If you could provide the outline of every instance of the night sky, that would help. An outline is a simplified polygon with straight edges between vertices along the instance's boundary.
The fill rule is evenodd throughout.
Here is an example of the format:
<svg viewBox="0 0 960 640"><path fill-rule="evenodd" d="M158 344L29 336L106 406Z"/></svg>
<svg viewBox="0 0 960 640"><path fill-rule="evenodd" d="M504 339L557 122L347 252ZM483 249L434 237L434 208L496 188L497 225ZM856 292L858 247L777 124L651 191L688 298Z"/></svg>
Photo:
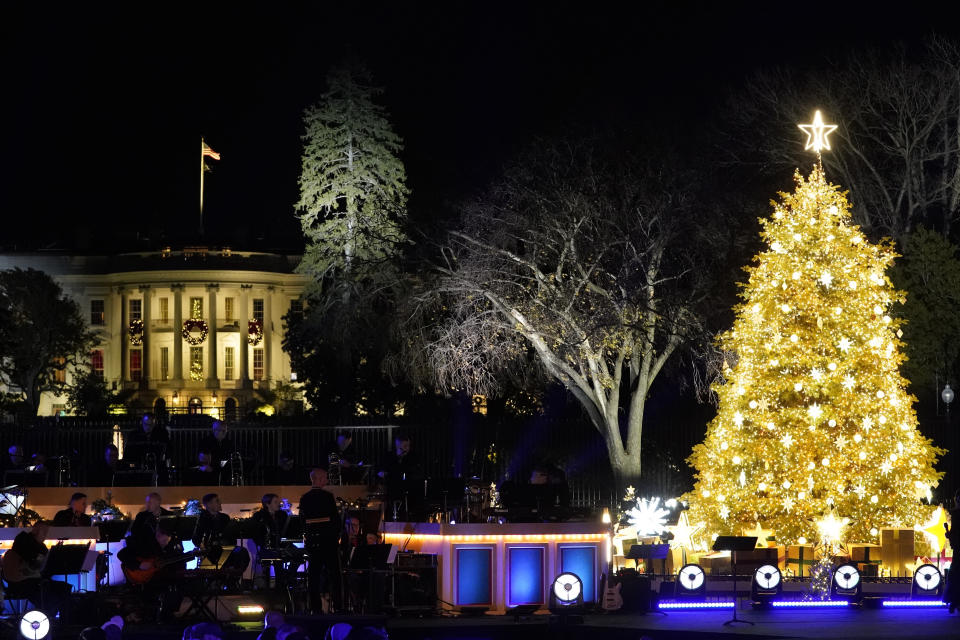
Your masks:
<svg viewBox="0 0 960 640"><path fill-rule="evenodd" d="M557 4L446 3L438 9L366 3L210 4L196 11L170 12L164 4L126 6L122 9L61 8L3 9L0 18L0 71L5 95L0 104L0 213L0 249L50 248L118 252L197 242L199 135L224 157L206 177L206 243L244 248L297 250L301 240L292 207L297 198L302 110L320 96L327 67L352 52L371 67L397 131L405 140L412 219L424 226L449 216L457 203L483 187L510 157L537 135L616 122L625 127L660 120L668 130L695 131L749 74L775 64L817 66L851 48L917 40L957 22L936 5L901 5L909 13L879 12L877 3L855 5L694 3L674 1L634 3L634 9L588 2L566 8Z"/></svg>

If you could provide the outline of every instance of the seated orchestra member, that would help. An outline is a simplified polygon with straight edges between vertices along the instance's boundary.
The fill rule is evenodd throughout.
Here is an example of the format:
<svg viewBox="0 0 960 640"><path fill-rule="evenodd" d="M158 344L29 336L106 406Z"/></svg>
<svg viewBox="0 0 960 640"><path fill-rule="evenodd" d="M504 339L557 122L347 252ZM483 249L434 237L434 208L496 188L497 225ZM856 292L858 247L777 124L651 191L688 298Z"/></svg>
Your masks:
<svg viewBox="0 0 960 640"><path fill-rule="evenodd" d="M233 440L228 437L229 431L227 423L216 419L211 426L212 433L201 441L201 450L210 454L211 458L210 464L217 470L218 475L223 475L229 461L231 455L237 451Z"/></svg>
<svg viewBox="0 0 960 640"><path fill-rule="evenodd" d="M341 608L342 600L338 546L338 540L340 533L340 516L334 496L323 488L327 485L327 470L316 466L310 473L311 489L300 497L299 514L303 518L305 529L305 549L309 555L308 574L311 610L315 613L322 613L322 593L330 593L336 610Z"/></svg>
<svg viewBox="0 0 960 640"><path fill-rule="evenodd" d="M114 486L114 476L117 471L122 469L119 458L119 451L116 445L111 443L106 446L104 450L103 458L88 471L87 476L87 486Z"/></svg>
<svg viewBox="0 0 960 640"><path fill-rule="evenodd" d="M352 515L346 515L344 519L344 526L340 542L341 557L344 567L349 562L353 549L361 547L365 544L365 540L361 534L361 523L359 517Z"/></svg>
<svg viewBox="0 0 960 640"><path fill-rule="evenodd" d="M422 520L425 510L424 469L417 453L411 451L411 437L403 432L398 432L394 438L394 449L388 454L377 475L384 481L387 502L385 507L388 518L392 519L395 512L398 520L417 521Z"/></svg>
<svg viewBox="0 0 960 640"><path fill-rule="evenodd" d="M72 495L69 504L67 508L56 513L53 520L53 526L91 526L92 518L84 512L87 510L87 498L86 494L77 492Z"/></svg>
<svg viewBox="0 0 960 640"><path fill-rule="evenodd" d="M189 486L216 486L220 484L219 468L215 467L213 461L213 457L205 448L201 447L197 457L197 464L187 469L183 476L183 484Z"/></svg>
<svg viewBox="0 0 960 640"><path fill-rule="evenodd" d="M329 442L324 448L322 453L324 462L328 464L339 464L342 482L346 484L357 482L359 478L359 473L355 468L358 462L355 451L352 447L352 434L345 430L338 430L334 441Z"/></svg>
<svg viewBox="0 0 960 640"><path fill-rule="evenodd" d="M70 595L72 589L69 584L44 578L43 574L48 555L45 540L49 532L49 524L39 521L29 532L23 531L16 536L10 549L2 556L3 576L8 585L6 595L8 599L26 599L46 612L49 618L53 618Z"/></svg>
<svg viewBox="0 0 960 640"><path fill-rule="evenodd" d="M133 432L128 436L126 448L127 458L140 469L154 471L158 474L158 482L166 485L166 463L167 449L170 443L169 434L165 427L158 425L156 418L152 413L145 413L141 420L141 429Z"/></svg>
<svg viewBox="0 0 960 640"><path fill-rule="evenodd" d="M172 543L170 534L160 528L160 517L164 512L161 506L161 497L159 493L154 492L147 495L144 510L137 514L126 540L126 546L116 555L123 567L147 572L154 568L156 562L179 554L179 548ZM144 585L144 594L146 599L159 604L159 619L169 619L179 608L182 598L178 588L177 572L185 566L179 563L159 569Z"/></svg>
<svg viewBox="0 0 960 640"><path fill-rule="evenodd" d="M287 452L281 452L278 457L278 465L273 471L271 475L271 484L282 486L294 486L306 484L304 480L307 476L306 472L296 463L293 455Z"/></svg>
<svg viewBox="0 0 960 640"><path fill-rule="evenodd" d="M26 459L23 446L19 444L14 444L9 447L3 469L6 471L20 471L25 469L26 465Z"/></svg>
<svg viewBox="0 0 960 640"><path fill-rule="evenodd" d="M260 528L253 538L259 549L280 549L281 541L288 525L289 515L280 509L281 498L275 493L267 493L261 498L262 507L252 516L252 520L259 524Z"/></svg>
<svg viewBox="0 0 960 640"><path fill-rule="evenodd" d="M210 493L202 497L203 508L197 521L192 538L193 543L198 547L204 547L207 551L206 556L211 563L216 565L220 563L224 545L231 546L236 544L236 539L230 540L224 538L224 533L230 523L230 518L222 512L222 505L218 494ZM228 569L237 570L241 573L245 570L250 560L248 551L242 547L235 547L231 552L230 557L222 563L221 569Z"/></svg>

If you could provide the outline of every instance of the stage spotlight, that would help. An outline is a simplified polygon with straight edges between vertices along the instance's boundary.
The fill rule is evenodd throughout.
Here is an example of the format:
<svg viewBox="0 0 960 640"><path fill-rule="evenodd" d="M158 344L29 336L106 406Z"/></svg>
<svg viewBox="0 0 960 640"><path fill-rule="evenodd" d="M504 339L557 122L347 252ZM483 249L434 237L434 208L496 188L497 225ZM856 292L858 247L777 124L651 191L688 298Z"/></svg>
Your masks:
<svg viewBox="0 0 960 640"><path fill-rule="evenodd" d="M676 593L676 598L689 597L703 597L706 591L705 580L705 574L702 568L696 564L687 564L682 567L678 573Z"/></svg>
<svg viewBox="0 0 960 640"><path fill-rule="evenodd" d="M751 587L751 596L753 601L759 603L766 603L778 596L782 593L782 578L781 573L778 568L772 565L763 565L755 571Z"/></svg>
<svg viewBox="0 0 960 640"><path fill-rule="evenodd" d="M576 574L569 572L565 572L558 575L554 581L551 590L551 597L550 608L552 612L555 609L564 609L577 606L582 607L583 602L582 581Z"/></svg>
<svg viewBox="0 0 960 640"><path fill-rule="evenodd" d="M859 571L853 564L844 564L834 570L833 577L831 583L831 599L845 599L849 601L859 601L862 597L862 584Z"/></svg>
<svg viewBox="0 0 960 640"><path fill-rule="evenodd" d="M929 564L923 564L914 573L911 594L911 598L930 598L940 596L943 591L943 581L942 576L939 570L935 565Z"/></svg>
<svg viewBox="0 0 960 640"><path fill-rule="evenodd" d="M265 610L263 606L253 603L249 603L236 606L238 615L246 617L255 617L257 618L263 616Z"/></svg>
<svg viewBox="0 0 960 640"><path fill-rule="evenodd" d="M20 632L22 637L32 640L39 640L47 637L50 630L50 624L46 615L42 612L38 610L29 610L22 617L20 623Z"/></svg>

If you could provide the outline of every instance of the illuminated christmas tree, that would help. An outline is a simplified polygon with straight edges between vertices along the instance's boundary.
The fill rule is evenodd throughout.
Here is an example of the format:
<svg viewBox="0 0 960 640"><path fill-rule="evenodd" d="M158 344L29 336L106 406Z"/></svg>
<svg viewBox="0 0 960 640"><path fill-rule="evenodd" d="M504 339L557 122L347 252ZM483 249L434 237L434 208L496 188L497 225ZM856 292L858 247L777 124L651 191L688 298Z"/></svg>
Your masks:
<svg viewBox="0 0 960 640"><path fill-rule="evenodd" d="M817 523L827 516L849 518L846 542L877 542L882 527L912 527L927 520L932 509L923 503L942 475L932 467L942 452L918 432L912 397L898 369L903 359L898 320L890 316L891 306L903 297L884 275L896 256L891 243L872 244L851 221L848 200L838 187L827 182L819 161L806 180L797 172L795 192L782 193L771 218L761 220L765 248L749 268L733 328L721 337L721 347L727 355L723 381L715 386L719 402L717 415L708 426L705 441L696 447L688 462L696 469L696 488L684 498L690 502L690 520L712 534L737 535L758 525L774 530L778 543L795 544L802 538L819 539ZM816 153L825 147L830 125L823 125L818 112L813 125L805 125Z"/></svg>

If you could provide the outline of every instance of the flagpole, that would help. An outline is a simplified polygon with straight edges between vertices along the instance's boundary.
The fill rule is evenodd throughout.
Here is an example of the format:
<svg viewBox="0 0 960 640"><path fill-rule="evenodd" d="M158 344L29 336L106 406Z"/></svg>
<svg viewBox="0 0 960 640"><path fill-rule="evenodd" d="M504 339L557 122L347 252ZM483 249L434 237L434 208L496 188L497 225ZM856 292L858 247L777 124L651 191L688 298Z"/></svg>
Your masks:
<svg viewBox="0 0 960 640"><path fill-rule="evenodd" d="M203 214L204 180L204 154L203 150L204 146L204 141L201 135L200 174L200 224L199 231L202 238L203 232Z"/></svg>

